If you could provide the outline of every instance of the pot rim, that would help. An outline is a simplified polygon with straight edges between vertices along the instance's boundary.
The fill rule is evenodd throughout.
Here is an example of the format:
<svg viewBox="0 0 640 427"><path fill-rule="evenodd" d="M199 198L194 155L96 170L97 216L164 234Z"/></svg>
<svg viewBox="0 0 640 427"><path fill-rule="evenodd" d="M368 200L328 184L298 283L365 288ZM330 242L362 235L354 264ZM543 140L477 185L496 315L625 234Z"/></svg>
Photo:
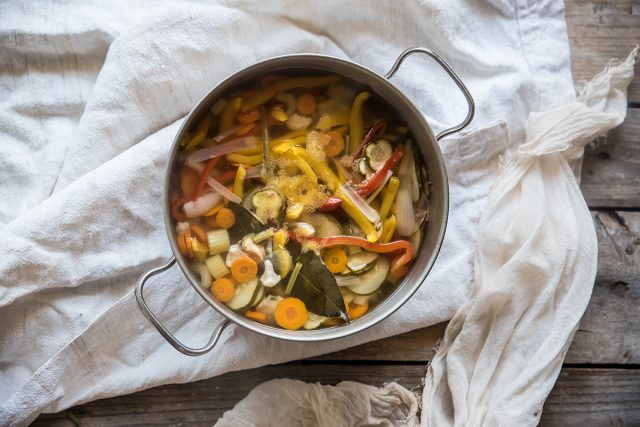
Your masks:
<svg viewBox="0 0 640 427"><path fill-rule="evenodd" d="M437 258L443 242L448 220L449 208L449 187L445 159L426 118L406 95L386 78L378 73L362 65L346 59L328 55L308 53L298 53L273 57L254 63L235 72L214 86L198 101L185 118L173 140L165 168L163 196L163 214L167 236L173 253L183 273L191 285L205 301L226 319L259 334L288 341L309 342L322 341L341 338L360 332L373 326L390 316L410 299L425 281ZM255 322L233 311L212 297L210 293L199 285L199 279L190 269L172 236L175 231L170 213L170 186L173 167L181 139L203 109L207 108L229 88L255 76L269 72L292 70L303 70L331 72L353 80L353 77L333 69L328 65L324 68L316 64L326 60L326 64L337 63L344 67L366 75L379 84L388 87L395 98L411 111L412 117L408 118L403 116L412 132L418 127L427 132L429 143L433 145L437 164L441 166L438 171L428 170L430 176L437 171L443 181L442 221L437 232L436 242L430 254L420 254L426 235L422 236L420 247L416 252L416 259L428 255L428 259L417 279L408 284L409 278L417 264L416 260L407 274L393 291L372 310L364 316L349 323L312 330L299 330L291 331ZM368 87L372 92L384 99L396 110L395 105L372 88ZM424 150L421 146L420 152L426 162ZM430 221L426 227L433 227ZM280 61L285 64L276 66ZM400 293L405 293L400 297L396 296ZM419 141L415 145L420 146Z"/></svg>

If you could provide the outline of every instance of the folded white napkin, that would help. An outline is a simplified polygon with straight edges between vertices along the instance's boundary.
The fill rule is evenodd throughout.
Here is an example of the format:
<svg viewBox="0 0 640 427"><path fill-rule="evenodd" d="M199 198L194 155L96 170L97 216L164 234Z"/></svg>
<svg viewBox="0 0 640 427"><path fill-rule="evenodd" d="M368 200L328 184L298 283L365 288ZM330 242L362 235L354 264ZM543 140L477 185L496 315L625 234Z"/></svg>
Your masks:
<svg viewBox="0 0 640 427"><path fill-rule="evenodd" d="M32 6L13 0L0 5L0 167L0 325L0 384L0 425L26 423L42 411L58 411L79 402L126 393L159 384L190 381L223 373L332 351L449 319L469 294L473 246L479 218L497 169L498 157L510 140L521 141L527 113L573 98L568 46L561 4L551 1L529 5L456 0L445 5L438 1L408 2L327 1L309 2L264 0L207 3L139 2L94 5L79 1ZM374 328L346 339L316 344L281 342L235 327L228 328L213 353L196 359L181 355L166 343L137 310L132 291L137 276L170 256L162 220L160 196L166 155L182 117L209 88L231 73L259 59L286 53L317 52L349 58L383 74L402 50L421 44L443 55L470 88L479 109L471 131L442 141L451 183L451 215L443 248L429 279L403 308ZM221 317L202 301L175 269L148 284L149 302L165 323L189 344L203 343ZM436 131L462 120L465 102L448 79L433 63L411 58L393 80L428 117Z"/></svg>

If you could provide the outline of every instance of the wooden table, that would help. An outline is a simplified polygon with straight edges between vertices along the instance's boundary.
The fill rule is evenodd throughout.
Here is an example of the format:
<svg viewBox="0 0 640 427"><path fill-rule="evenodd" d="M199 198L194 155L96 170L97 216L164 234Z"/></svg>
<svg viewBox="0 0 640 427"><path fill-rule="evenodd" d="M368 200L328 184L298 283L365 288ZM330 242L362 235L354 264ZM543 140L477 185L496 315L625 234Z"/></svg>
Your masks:
<svg viewBox="0 0 640 427"><path fill-rule="evenodd" d="M587 150L583 167L582 188L591 210L599 241L599 267L591 301L567 356L560 376L544 407L542 425L640 425L640 78L636 78L630 89L628 115L623 125L608 136L606 143ZM151 424L211 425L255 386L266 380L279 377L288 377L331 384L344 380L353 380L377 385L394 380L408 388L419 387L432 353L433 344L444 333L445 323L368 344L315 359L227 374L220 377L188 384L162 386L125 396L91 402L61 413L40 416L34 425L73 425L71 419L77 417L85 425L113 426ZM635 44L640 42L640 0L602 1L567 0L566 15L572 51L573 73L576 81L591 78L611 57L624 58Z"/></svg>

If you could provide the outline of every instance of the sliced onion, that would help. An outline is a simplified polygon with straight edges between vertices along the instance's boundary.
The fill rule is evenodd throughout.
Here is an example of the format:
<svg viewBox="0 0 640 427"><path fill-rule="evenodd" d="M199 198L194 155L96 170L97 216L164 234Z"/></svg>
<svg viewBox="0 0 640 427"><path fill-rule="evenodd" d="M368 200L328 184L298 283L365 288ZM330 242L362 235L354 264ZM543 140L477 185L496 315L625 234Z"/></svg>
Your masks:
<svg viewBox="0 0 640 427"><path fill-rule="evenodd" d="M387 183L393 174L394 173L391 170L387 171L386 175L383 181L373 193L368 197L366 201L370 203L374 200L381 191L383 188Z"/></svg>
<svg viewBox="0 0 640 427"><path fill-rule="evenodd" d="M202 215L210 210L215 206L222 202L223 199L221 194L217 193L208 193L194 200L188 202L183 205L183 209L185 213L188 218L193 218Z"/></svg>
<svg viewBox="0 0 640 427"><path fill-rule="evenodd" d="M356 208L360 210L362 214L366 216L368 220L374 224L380 223L380 217L378 212L369 205L367 203L349 184L344 184L340 187L346 197L350 199L350 200Z"/></svg>
<svg viewBox="0 0 640 427"><path fill-rule="evenodd" d="M216 191L220 195L229 200L236 203L241 203L241 198L231 191L218 181L213 178L209 176L206 181L208 185ZM191 168L195 170L199 173L202 173L204 169L204 165L198 163L194 163L187 161L186 165Z"/></svg>
<svg viewBox="0 0 640 427"><path fill-rule="evenodd" d="M187 157L186 162L189 163L201 162L209 159L215 157L241 150L256 148L257 146L257 140L255 136L246 136L248 137L239 138L220 145L209 147L196 151Z"/></svg>
<svg viewBox="0 0 640 427"><path fill-rule="evenodd" d="M231 128L226 131L219 134L212 138L216 143L220 143L221 142L230 136L231 136L237 132L245 126L246 125L238 125L236 126Z"/></svg>

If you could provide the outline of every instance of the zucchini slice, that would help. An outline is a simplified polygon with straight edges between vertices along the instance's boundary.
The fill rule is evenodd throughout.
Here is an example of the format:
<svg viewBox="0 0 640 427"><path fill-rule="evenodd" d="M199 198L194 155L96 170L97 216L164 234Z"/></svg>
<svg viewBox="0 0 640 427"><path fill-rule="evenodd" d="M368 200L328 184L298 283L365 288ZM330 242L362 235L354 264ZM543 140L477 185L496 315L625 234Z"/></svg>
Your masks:
<svg viewBox="0 0 640 427"><path fill-rule="evenodd" d="M357 281L354 283L349 285L348 288L353 294L360 295L369 295L377 291L386 279L390 269L390 262L385 256L379 256L376 261L375 266L369 271L360 276L356 276Z"/></svg>
<svg viewBox="0 0 640 427"><path fill-rule="evenodd" d="M367 159L369 167L375 171L382 167L386 161L386 160L390 158L393 152L393 149L389 141L381 139L373 143L368 144L365 150L365 155Z"/></svg>
<svg viewBox="0 0 640 427"><path fill-rule="evenodd" d="M347 266L354 274L358 275L363 274L370 270L375 266L378 254L372 252L362 251L348 256L347 262Z"/></svg>
<svg viewBox="0 0 640 427"><path fill-rule="evenodd" d="M236 288L235 296L225 304L234 311L244 311L250 308L260 289L258 280L257 278L249 282L240 284Z"/></svg>
<svg viewBox="0 0 640 427"><path fill-rule="evenodd" d="M300 217L299 221L309 224L315 228L315 237L331 237L343 234L341 226L336 219L331 216L318 212L313 213L305 213Z"/></svg>

